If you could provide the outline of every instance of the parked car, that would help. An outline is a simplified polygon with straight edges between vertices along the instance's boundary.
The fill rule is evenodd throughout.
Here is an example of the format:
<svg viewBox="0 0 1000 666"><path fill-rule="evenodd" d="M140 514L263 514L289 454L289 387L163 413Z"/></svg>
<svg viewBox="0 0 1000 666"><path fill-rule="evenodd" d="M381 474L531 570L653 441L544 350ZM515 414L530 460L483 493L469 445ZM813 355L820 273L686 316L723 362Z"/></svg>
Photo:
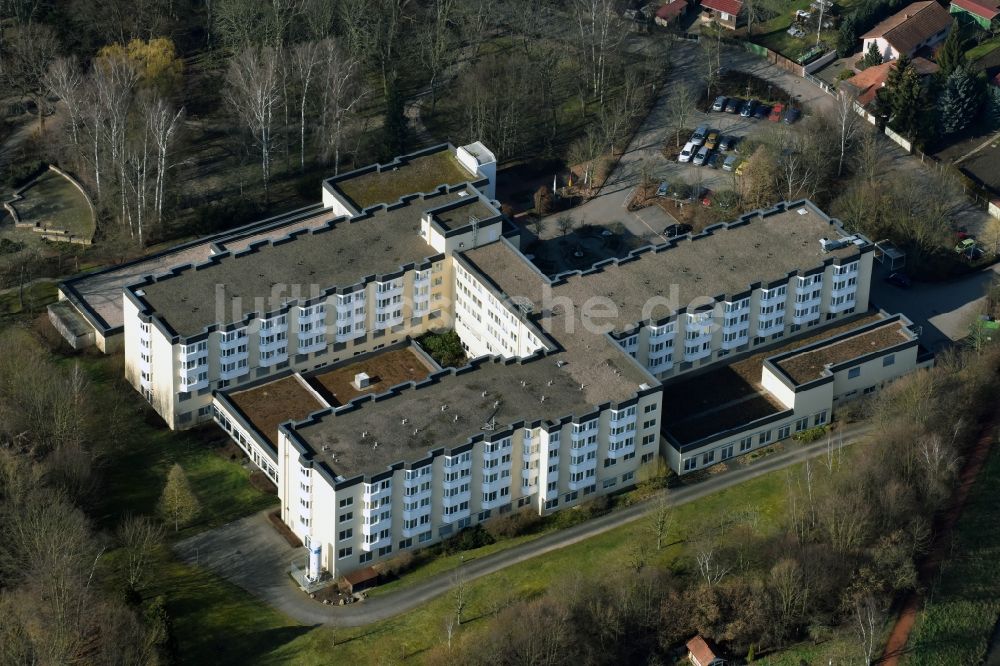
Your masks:
<svg viewBox="0 0 1000 666"><path fill-rule="evenodd" d="M678 161L682 163L686 163L690 162L698 147L694 143L689 141L684 146L678 156Z"/></svg>
<svg viewBox="0 0 1000 666"><path fill-rule="evenodd" d="M667 237L672 238L689 233L693 228L687 224L670 224L664 231L664 233Z"/></svg>
<svg viewBox="0 0 1000 666"><path fill-rule="evenodd" d="M738 113L741 108L743 104L743 100L733 97L735 98L729 98L725 110L728 113L734 114Z"/></svg>
<svg viewBox="0 0 1000 666"><path fill-rule="evenodd" d="M755 108L753 116L755 119L762 120L767 118L770 112L771 108L766 105L762 104Z"/></svg>
<svg viewBox="0 0 1000 666"><path fill-rule="evenodd" d="M709 127L706 125L699 125L696 129L690 140L693 143L697 146L700 146L704 144L706 136L709 131Z"/></svg>
<svg viewBox="0 0 1000 666"><path fill-rule="evenodd" d="M737 165L735 169L735 173L738 177L742 175L746 168L747 162L745 161L740 161L738 165Z"/></svg>
<svg viewBox="0 0 1000 666"><path fill-rule="evenodd" d="M954 249L956 253L967 253L971 251L976 245L976 239L968 237L957 243Z"/></svg>
<svg viewBox="0 0 1000 666"><path fill-rule="evenodd" d="M660 184L656 192L656 197L666 197L669 191L669 183L663 180Z"/></svg>
<svg viewBox="0 0 1000 666"><path fill-rule="evenodd" d="M706 138L705 144L708 148L713 150L717 147L718 139L719 135L717 131L711 130L708 134Z"/></svg>
<svg viewBox="0 0 1000 666"><path fill-rule="evenodd" d="M784 109L784 104L778 103L772 108L768 119L772 122L780 122Z"/></svg>
<svg viewBox="0 0 1000 666"><path fill-rule="evenodd" d="M896 272L889 275L885 280L888 283L903 289L909 289L912 285L912 281L905 273Z"/></svg>
<svg viewBox="0 0 1000 666"><path fill-rule="evenodd" d="M790 125L797 121L801 116L801 111L793 107L789 107L785 113L784 118L784 123Z"/></svg>
<svg viewBox="0 0 1000 666"><path fill-rule="evenodd" d="M705 163L712 151L706 146L702 146L694 157L693 160L693 164L697 166L701 166L705 164Z"/></svg>
<svg viewBox="0 0 1000 666"><path fill-rule="evenodd" d="M719 112L725 111L729 99L725 96L718 96L714 102L712 106L712 111Z"/></svg>
<svg viewBox="0 0 1000 666"><path fill-rule="evenodd" d="M705 207L709 207L713 204L714 193L709 189L705 189L702 194L701 200L701 204Z"/></svg>
<svg viewBox="0 0 1000 666"><path fill-rule="evenodd" d="M757 105L757 101L752 99L747 101L746 101L741 110L740 115L745 118L750 118L754 111Z"/></svg>
<svg viewBox="0 0 1000 666"><path fill-rule="evenodd" d="M721 167L724 161L723 155L718 152L712 152L705 164L705 166L713 169L717 169Z"/></svg>
<svg viewBox="0 0 1000 666"><path fill-rule="evenodd" d="M723 170L728 171L733 171L736 167L739 161L739 157L735 154L727 156L723 164Z"/></svg>
<svg viewBox="0 0 1000 666"><path fill-rule="evenodd" d="M720 137L718 149L724 152L728 151L735 147L736 141L736 137L729 135L724 135Z"/></svg>

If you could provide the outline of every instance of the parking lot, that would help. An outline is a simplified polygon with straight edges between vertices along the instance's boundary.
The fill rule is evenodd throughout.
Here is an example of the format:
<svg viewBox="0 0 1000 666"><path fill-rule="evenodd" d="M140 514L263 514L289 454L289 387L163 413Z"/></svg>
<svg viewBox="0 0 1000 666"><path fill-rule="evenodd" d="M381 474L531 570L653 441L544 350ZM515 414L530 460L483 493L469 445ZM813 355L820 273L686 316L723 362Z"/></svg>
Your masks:
<svg viewBox="0 0 1000 666"><path fill-rule="evenodd" d="M723 136L736 137L736 149L727 151L716 150L712 152L720 156L716 168L694 164L694 160L688 163L684 163L664 157L661 165L653 170L657 178L672 184L682 181L692 186L706 188L713 192L736 189L736 172L723 170L723 161L731 155L737 155L739 161L750 156L740 149L740 144L747 138L758 137L764 133L786 130L794 130L797 124L789 126L781 122L772 122L766 117L759 119L751 117L745 118L738 113L697 111L692 117L691 126L707 125L711 131L718 132L720 142ZM681 142L691 139L682 137Z"/></svg>

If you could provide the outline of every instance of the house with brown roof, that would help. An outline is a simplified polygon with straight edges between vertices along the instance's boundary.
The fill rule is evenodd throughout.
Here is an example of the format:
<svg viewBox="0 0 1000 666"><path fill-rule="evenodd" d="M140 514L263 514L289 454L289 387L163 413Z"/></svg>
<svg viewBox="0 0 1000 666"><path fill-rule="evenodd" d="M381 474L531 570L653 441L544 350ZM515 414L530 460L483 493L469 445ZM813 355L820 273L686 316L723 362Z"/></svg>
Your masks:
<svg viewBox="0 0 1000 666"><path fill-rule="evenodd" d="M863 53L867 53L872 44L876 45L884 61L895 60L902 54L912 57L921 47L932 47L945 39L952 24L952 18L948 11L935 0L926 0L910 4L892 17L887 18L861 37L863 44Z"/></svg>
<svg viewBox="0 0 1000 666"><path fill-rule="evenodd" d="M958 19L968 20L985 30L990 30L1000 15L1000 1L996 0L952 0L949 9L950 13Z"/></svg>
<svg viewBox="0 0 1000 666"><path fill-rule="evenodd" d="M706 11L706 20L715 22L722 27L731 30L735 30L742 21L742 8L743 4L742 0L702 0L701 5Z"/></svg>
<svg viewBox="0 0 1000 666"><path fill-rule="evenodd" d="M870 105L875 99L879 90L886 85L890 71L896 67L896 61L890 61L883 64L869 67L841 83L841 88L854 97L857 104L864 109ZM914 57L911 62L914 68L922 78L937 72L939 68L936 63L921 57Z"/></svg>
<svg viewBox="0 0 1000 666"><path fill-rule="evenodd" d="M686 12L688 8L688 4L687 0L670 0L657 9L654 15L654 22L661 27L668 27L680 19Z"/></svg>
<svg viewBox="0 0 1000 666"><path fill-rule="evenodd" d="M726 663L725 660L717 655L715 650L700 634L689 640L686 645L688 652L688 659L693 666L722 666Z"/></svg>

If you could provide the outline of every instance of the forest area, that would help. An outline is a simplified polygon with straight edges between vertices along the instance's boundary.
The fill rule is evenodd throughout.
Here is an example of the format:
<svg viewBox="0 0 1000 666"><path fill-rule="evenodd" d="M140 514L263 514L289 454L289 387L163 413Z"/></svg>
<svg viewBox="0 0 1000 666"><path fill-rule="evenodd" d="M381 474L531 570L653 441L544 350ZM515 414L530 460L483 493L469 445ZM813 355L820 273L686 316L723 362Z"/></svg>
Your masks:
<svg viewBox="0 0 1000 666"><path fill-rule="evenodd" d="M7 92L0 104L0 185L3 197L32 179L46 163L60 165L81 183L97 208L97 235L92 249L8 244L0 261L5 287L67 272L66 258L76 269L124 259L156 244L229 228L319 201L322 178L437 143L483 140L505 165L531 159L560 162L594 160L620 144L654 98L651 85L666 68L666 55L630 57L622 47L627 36L612 0L565 0L558 2L459 0L247 0L106 2L35 0L5 0L0 3L0 78Z"/></svg>

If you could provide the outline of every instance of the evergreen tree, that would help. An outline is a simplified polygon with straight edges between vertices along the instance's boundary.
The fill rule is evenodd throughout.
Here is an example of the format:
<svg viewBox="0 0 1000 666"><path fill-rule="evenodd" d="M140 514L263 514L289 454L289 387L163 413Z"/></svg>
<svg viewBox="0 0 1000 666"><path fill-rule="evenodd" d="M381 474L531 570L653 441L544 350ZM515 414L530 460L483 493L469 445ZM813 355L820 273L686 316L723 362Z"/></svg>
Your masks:
<svg viewBox="0 0 1000 666"><path fill-rule="evenodd" d="M878 47L876 42L873 41L870 45L861 63L862 69L866 69L869 67L883 64L883 57Z"/></svg>
<svg viewBox="0 0 1000 666"><path fill-rule="evenodd" d="M944 89L938 100L940 115L940 128L946 134L954 134L960 132L966 128L975 120L983 103L984 93L982 79L974 73L965 65L960 65L948 76Z"/></svg>
<svg viewBox="0 0 1000 666"><path fill-rule="evenodd" d="M179 531L180 527L190 523L197 515L200 510L200 505L190 485L183 469L180 464L174 464L169 472L159 504L159 511L164 520L174 524L175 531Z"/></svg>
<svg viewBox="0 0 1000 666"><path fill-rule="evenodd" d="M404 100L398 89L398 83L394 76L389 84L383 128L383 158L388 159L404 154L407 141L408 126L404 113Z"/></svg>
<svg viewBox="0 0 1000 666"><path fill-rule="evenodd" d="M1000 128L1000 87L993 85L987 85L986 89L984 109L991 128Z"/></svg>
<svg viewBox="0 0 1000 666"><path fill-rule="evenodd" d="M842 19L838 32L837 47L837 51L838 57L843 58L849 56L854 50L857 43L858 35L858 17L856 12L852 12Z"/></svg>
<svg viewBox="0 0 1000 666"><path fill-rule="evenodd" d="M963 47L964 40L962 36L962 32L958 23L953 21L952 27L946 39L936 55L936 61L939 66L939 76L942 81L946 80L958 67L966 65L966 59Z"/></svg>
<svg viewBox="0 0 1000 666"><path fill-rule="evenodd" d="M885 88L885 96L889 112L889 124L894 130L911 139L917 138L921 124L921 113L925 106L922 101L923 93L923 87L919 76L908 57L904 56L897 60L895 66L890 69Z"/></svg>

